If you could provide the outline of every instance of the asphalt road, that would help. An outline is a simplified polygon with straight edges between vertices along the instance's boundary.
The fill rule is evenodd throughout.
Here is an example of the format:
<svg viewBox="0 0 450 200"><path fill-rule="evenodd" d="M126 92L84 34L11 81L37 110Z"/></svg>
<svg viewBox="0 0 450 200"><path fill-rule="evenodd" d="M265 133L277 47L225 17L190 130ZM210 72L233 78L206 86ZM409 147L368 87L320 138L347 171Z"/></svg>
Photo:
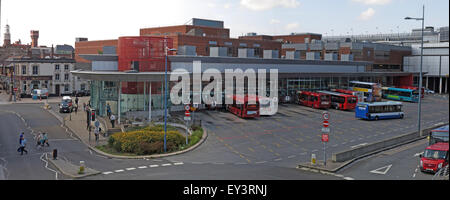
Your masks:
<svg viewBox="0 0 450 200"><path fill-rule="evenodd" d="M63 128L58 120L37 104L13 104L11 105L0 105L0 166L0 179L68 179L41 160L43 152L50 152L53 148L57 148L61 159L65 159L75 164L82 160L85 161L87 167L100 171L100 175L85 178L85 179L168 180L191 180L214 179L225 180L258 179L332 180L345 178L360 179L409 179L417 166L417 158L403 161L396 159L403 164L393 164L388 171L390 175L377 177L372 174L366 175L367 171L371 171L391 164L385 159L368 159L365 165L356 163L337 174L322 174L294 169L299 163L309 161L313 153L319 160L323 159L322 144L320 140L322 123L322 111L296 105L281 105L277 115L255 119L241 119L229 113L216 111L207 111L196 114L196 117L200 117L208 130L209 135L204 144L191 152L161 159L136 160L109 159L92 152ZM359 145L384 139L416 130L417 112L417 104L404 103L405 119L369 121L355 119L353 112L330 110L330 141L327 145L327 156L329 159L332 153L348 149ZM448 97L430 96L423 101L422 112L423 128L441 122L449 122ZM31 147L28 155L21 156L15 151L18 146L18 136L21 131L25 132L29 144L34 144L33 134L42 131L49 133L51 147L44 150L36 150ZM401 168L409 167L412 171L402 174L397 169L397 165ZM408 155L424 147L418 147L411 152L401 151ZM18 113L23 119L12 113L10 111ZM407 157L399 154L399 158ZM420 174L414 176L420 178Z"/></svg>

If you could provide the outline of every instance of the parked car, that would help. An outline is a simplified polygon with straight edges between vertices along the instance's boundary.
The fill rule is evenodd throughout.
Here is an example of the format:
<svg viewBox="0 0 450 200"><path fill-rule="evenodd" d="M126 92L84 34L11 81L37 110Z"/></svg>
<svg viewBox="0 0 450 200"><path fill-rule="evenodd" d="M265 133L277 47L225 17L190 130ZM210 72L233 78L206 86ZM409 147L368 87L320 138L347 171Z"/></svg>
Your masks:
<svg viewBox="0 0 450 200"><path fill-rule="evenodd" d="M431 90L427 88L425 90L426 95L427 94L435 94L435 91Z"/></svg>
<svg viewBox="0 0 450 200"><path fill-rule="evenodd" d="M442 168L448 165L449 157L449 143L436 143L426 148L422 156L421 154L420 157L421 158L419 167L422 172L428 172L435 173L439 171Z"/></svg>
<svg viewBox="0 0 450 200"><path fill-rule="evenodd" d="M59 109L60 107L59 112L62 113L71 113L73 110L73 104L72 100L70 96L64 96L60 104L59 105Z"/></svg>

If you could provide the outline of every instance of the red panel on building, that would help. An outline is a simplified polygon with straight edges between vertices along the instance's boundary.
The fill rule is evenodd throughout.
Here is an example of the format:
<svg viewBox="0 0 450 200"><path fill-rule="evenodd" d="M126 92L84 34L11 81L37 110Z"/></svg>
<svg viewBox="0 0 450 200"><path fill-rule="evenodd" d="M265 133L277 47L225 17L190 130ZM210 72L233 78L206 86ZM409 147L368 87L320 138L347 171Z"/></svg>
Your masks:
<svg viewBox="0 0 450 200"><path fill-rule="evenodd" d="M165 71L165 52L164 47L173 48L173 40L170 38L144 36L138 37L120 37L118 44L118 71L124 71L135 70L141 72L161 72ZM167 65L167 70L170 71L170 62ZM171 55L170 51L168 55Z"/></svg>

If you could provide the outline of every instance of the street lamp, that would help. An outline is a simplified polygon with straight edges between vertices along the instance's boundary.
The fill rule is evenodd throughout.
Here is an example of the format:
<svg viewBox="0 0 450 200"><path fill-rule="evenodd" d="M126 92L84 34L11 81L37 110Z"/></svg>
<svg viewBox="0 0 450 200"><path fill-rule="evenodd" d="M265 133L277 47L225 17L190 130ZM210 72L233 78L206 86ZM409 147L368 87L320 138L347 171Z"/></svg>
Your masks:
<svg viewBox="0 0 450 200"><path fill-rule="evenodd" d="M420 136L422 136L421 125L421 106L422 88L422 76L423 58L423 53L424 35L424 17L425 7L423 4L423 13L422 18L420 18L406 17L405 20L418 20L422 21L422 28L421 32L422 36L421 41L421 59L420 63L419 88L419 92L418 111L418 129Z"/></svg>
<svg viewBox="0 0 450 200"><path fill-rule="evenodd" d="M165 58L165 79L164 96L164 133L164 151L165 153L167 151L166 146L167 124L167 89L168 85L167 80L167 65L168 51L176 51L176 49L171 49L167 47L167 38L164 39Z"/></svg>

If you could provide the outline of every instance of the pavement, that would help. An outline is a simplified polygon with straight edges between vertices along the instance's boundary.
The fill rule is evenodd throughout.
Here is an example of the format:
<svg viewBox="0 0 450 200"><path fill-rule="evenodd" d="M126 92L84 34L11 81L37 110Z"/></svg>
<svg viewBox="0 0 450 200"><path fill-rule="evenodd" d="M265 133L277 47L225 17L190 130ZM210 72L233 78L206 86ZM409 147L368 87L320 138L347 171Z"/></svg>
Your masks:
<svg viewBox="0 0 450 200"><path fill-rule="evenodd" d="M45 156L47 160L51 163L60 171L67 176L71 177L72 178L84 178L84 177L96 175L101 173L102 172L86 167L85 167L83 172L81 172L81 163L77 165L74 164L67 160L63 159L53 159L49 153L46 153Z"/></svg>

